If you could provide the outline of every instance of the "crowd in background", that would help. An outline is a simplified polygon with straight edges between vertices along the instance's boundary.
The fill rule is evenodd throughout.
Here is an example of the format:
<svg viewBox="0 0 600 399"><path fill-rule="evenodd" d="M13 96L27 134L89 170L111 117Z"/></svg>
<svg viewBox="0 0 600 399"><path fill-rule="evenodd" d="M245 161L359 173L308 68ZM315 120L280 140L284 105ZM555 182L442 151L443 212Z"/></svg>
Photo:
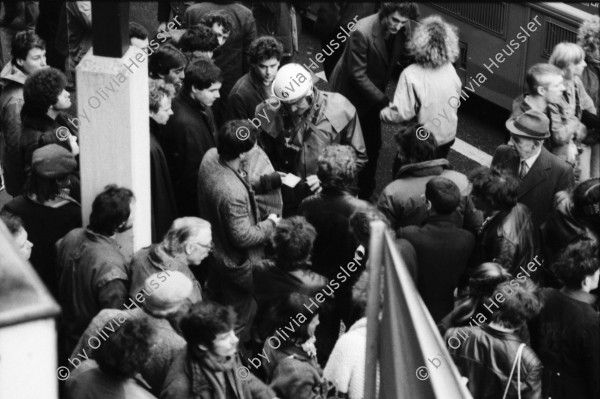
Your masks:
<svg viewBox="0 0 600 399"><path fill-rule="evenodd" d="M579 28L577 43L558 43L548 62L531 65L526 74L527 91L514 100L512 113L506 125L510 140L496 149L490 166L480 166L466 175L454 170L447 157L457 135L458 115L447 99L460 96L461 83L453 65L459 54L457 29L436 15L421 19L416 3L322 3L315 26L324 53L338 44L324 64L330 90L319 90L313 72L297 62L299 21L293 3L159 2L157 41L138 23L128 25L131 44L148 54L152 245L131 254L124 253L116 238L135 224L136 193L112 184L96 195L87 226L82 226L78 128L68 118L73 115L74 69L91 47L91 2L6 2L2 25L11 27L19 11L25 24L12 40L11 58L1 71L0 122L3 187L13 197L0 214L23 258L28 260L63 309L59 321L58 361L73 370L60 392L67 398L286 398L363 398L370 222L380 219L396 234L396 243L427 309L447 341L450 354L474 398L600 398L600 317L598 307L600 216L600 131L598 122L600 62L600 18L592 17ZM394 177L377 197L374 193L382 123L393 124L397 154L391 167ZM339 25L351 31L343 43L336 41ZM392 100L385 89L400 74ZM441 124L431 122L441 111L447 116ZM459 346L450 344L455 336L467 336Z"/></svg>

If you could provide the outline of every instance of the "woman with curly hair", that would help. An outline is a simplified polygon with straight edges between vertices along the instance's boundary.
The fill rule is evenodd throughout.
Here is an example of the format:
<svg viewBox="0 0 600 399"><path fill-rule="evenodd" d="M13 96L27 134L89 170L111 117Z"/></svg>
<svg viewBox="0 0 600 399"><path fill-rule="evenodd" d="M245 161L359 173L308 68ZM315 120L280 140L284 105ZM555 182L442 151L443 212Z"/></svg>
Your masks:
<svg viewBox="0 0 600 399"><path fill-rule="evenodd" d="M598 309L598 297L589 292L598 288L600 268L598 244L586 240L573 243L566 248L551 267L564 286L560 289L550 288L543 290L541 295L544 306L538 317L531 322L532 345L544 365L542 381L543 391L543 398L564 399L600 398L600 319Z"/></svg>
<svg viewBox="0 0 600 399"><path fill-rule="evenodd" d="M108 339L103 341L93 335L99 343L99 347L95 352L94 360L87 360L74 370L66 384L67 399L155 399L153 395L144 388L140 382L136 381L135 376L147 360L147 353L151 346L151 338L155 332L146 318L127 320L120 324L114 333L110 333ZM111 325L106 325L102 330L108 331L116 329L111 320Z"/></svg>
<svg viewBox="0 0 600 399"><path fill-rule="evenodd" d="M584 69L581 76L581 80L586 91L592 99L594 103L597 113L600 108L600 16L591 16L583 22L578 31L577 43L584 49L586 55L585 60L587 65ZM582 141L591 147L591 177L600 177L600 129L596 121L596 127L594 132L589 132L588 137Z"/></svg>
<svg viewBox="0 0 600 399"><path fill-rule="evenodd" d="M454 142L457 128L457 110L460 103L461 82L452 64L457 59L459 54L458 37L456 28L442 20L438 15L432 15L422 20L420 25L416 28L408 46L416 62L403 70L396 88L393 101L388 107L382 110L380 116L382 121L388 123L410 122L415 119L432 133L438 144L438 157L446 158L450 148Z"/></svg>
<svg viewBox="0 0 600 399"><path fill-rule="evenodd" d="M476 169L469 174L469 179L472 184L472 196L475 207L483 212L485 219L478 234L476 247L472 260L474 265L486 262L496 262L500 264L510 273L514 276L519 271L519 267L528 263L539 253L539 237L538 232L533 222L531 211L523 204L517 202L519 183L508 171L483 166Z"/></svg>

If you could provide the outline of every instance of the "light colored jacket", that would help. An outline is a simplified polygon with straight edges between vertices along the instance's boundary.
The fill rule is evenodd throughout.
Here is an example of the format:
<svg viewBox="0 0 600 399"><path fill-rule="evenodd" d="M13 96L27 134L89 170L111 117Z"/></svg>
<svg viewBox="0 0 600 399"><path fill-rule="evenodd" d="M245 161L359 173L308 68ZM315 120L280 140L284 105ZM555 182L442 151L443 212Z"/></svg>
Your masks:
<svg viewBox="0 0 600 399"><path fill-rule="evenodd" d="M460 103L461 82L452 64L448 63L438 68L426 68L418 64L412 64L405 69L400 76L392 104L397 108L393 115L395 123L410 121L416 117L418 122L426 127L433 135L439 145L447 144L455 138L457 129L457 110Z"/></svg>

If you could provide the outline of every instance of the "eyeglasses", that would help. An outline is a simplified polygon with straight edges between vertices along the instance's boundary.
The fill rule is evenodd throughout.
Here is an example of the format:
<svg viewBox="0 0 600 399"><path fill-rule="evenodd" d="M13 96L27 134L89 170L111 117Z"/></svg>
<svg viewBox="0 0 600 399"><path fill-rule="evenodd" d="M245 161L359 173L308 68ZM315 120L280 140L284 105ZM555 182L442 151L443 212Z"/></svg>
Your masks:
<svg viewBox="0 0 600 399"><path fill-rule="evenodd" d="M203 248L208 249L208 251L209 253L213 251L214 249L214 243L211 241L208 245L197 242L195 243Z"/></svg>

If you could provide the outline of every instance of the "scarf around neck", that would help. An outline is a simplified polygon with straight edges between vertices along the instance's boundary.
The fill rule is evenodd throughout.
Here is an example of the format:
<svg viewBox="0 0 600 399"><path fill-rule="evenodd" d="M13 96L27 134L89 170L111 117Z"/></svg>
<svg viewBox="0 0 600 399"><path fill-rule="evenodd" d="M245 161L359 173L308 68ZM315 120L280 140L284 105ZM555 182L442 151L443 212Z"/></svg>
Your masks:
<svg viewBox="0 0 600 399"><path fill-rule="evenodd" d="M190 363L192 374L192 391L194 398L201 399L201 394L206 388L206 380L208 380L208 384L213 387L215 395L214 399L227 399L226 392L227 380L231 378L228 374L232 373L235 365L235 356L224 358L218 358L208 354L198 359L190 356ZM232 388L238 399L244 399L243 393L240 380L233 375L233 379L235 384ZM215 373L223 372L224 385Z"/></svg>

